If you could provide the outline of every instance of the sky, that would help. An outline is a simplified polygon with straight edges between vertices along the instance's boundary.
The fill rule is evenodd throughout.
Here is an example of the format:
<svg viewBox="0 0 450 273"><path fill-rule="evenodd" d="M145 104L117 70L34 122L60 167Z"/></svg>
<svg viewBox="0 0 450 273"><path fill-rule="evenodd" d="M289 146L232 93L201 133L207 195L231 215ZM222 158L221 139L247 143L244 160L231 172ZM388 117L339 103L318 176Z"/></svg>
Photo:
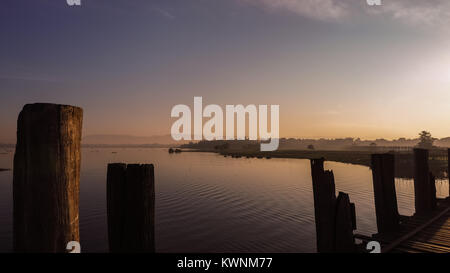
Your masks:
<svg viewBox="0 0 450 273"><path fill-rule="evenodd" d="M1 0L0 5L0 142L14 143L18 113L26 103L46 102L76 105L84 109L83 135L114 134L145 136L169 134L174 120L170 116L172 107L178 104L193 106L194 96L203 96L203 104L218 104L224 108L228 104L280 105L280 137L323 138L358 137L363 139L416 137L421 130L429 130L436 137L450 137L450 0L382 0L382 6L370 6L363 0L124 0L81 0L81 6L68 6L65 0Z"/></svg>

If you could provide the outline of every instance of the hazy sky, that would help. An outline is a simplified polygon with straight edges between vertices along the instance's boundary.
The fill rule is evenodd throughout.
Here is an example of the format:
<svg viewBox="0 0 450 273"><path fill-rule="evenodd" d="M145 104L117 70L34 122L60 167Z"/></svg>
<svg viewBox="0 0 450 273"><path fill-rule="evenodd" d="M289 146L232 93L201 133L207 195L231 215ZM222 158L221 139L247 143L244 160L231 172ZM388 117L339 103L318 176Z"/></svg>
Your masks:
<svg viewBox="0 0 450 273"><path fill-rule="evenodd" d="M450 137L450 0L383 0L382 7L369 7L364 0L134 0L82 0L82 7L69 7L64 0L1 0L0 5L0 142L14 142L17 116L24 103L53 102L81 106L85 109L84 134L125 134L142 136L169 133L173 120L169 117L172 106L179 104L193 105L193 96L203 96L204 104L280 104L280 136L292 137L345 137L380 138L415 137L421 129L430 130L435 137Z"/></svg>

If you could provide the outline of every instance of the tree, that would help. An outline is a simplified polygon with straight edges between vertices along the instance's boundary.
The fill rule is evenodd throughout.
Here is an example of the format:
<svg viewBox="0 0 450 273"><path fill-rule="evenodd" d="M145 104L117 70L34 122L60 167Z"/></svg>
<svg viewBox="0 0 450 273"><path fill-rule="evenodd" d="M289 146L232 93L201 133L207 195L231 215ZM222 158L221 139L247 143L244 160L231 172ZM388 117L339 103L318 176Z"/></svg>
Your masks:
<svg viewBox="0 0 450 273"><path fill-rule="evenodd" d="M419 135L420 142L419 143L417 146L420 148L429 149L433 147L433 144L434 140L431 135L431 133L426 131L422 131Z"/></svg>
<svg viewBox="0 0 450 273"><path fill-rule="evenodd" d="M310 150L314 150L315 149L314 145L310 144L310 146L309 144L307 148Z"/></svg>

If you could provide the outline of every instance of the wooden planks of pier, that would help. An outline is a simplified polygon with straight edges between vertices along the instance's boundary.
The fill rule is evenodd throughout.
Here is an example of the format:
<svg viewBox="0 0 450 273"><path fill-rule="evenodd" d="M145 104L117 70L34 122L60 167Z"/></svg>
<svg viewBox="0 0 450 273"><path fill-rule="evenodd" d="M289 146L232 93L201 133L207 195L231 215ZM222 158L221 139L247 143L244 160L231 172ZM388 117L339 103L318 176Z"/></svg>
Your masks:
<svg viewBox="0 0 450 273"><path fill-rule="evenodd" d="M417 214L411 217L401 216L399 227L396 231L388 234L377 234L373 236L368 236L356 234L355 238L360 240L364 243L371 241L376 241L380 243L382 253L450 253L450 198L437 200L437 209L433 213L427 214Z"/></svg>
<svg viewBox="0 0 450 273"><path fill-rule="evenodd" d="M389 242L382 242L382 252L407 253L450 253L450 200L448 197L447 199L438 201L437 209L432 213L428 215L417 215L410 217L404 217L400 226L401 228L397 233L397 239Z"/></svg>

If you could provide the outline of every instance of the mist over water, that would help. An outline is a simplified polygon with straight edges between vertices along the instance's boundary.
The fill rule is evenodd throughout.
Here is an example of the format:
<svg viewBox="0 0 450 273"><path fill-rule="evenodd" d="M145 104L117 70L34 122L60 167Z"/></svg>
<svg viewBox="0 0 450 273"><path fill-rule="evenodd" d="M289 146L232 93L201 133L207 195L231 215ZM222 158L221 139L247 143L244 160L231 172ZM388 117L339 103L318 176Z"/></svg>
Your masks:
<svg viewBox="0 0 450 273"><path fill-rule="evenodd" d="M161 252L315 252L315 230L312 186L309 160L291 159L267 159L245 158L233 159L210 153L193 153L168 154L167 149L121 148L83 148L80 197L80 227L82 252L107 252L106 183L107 164L119 162L132 163L151 163L155 165L156 195L156 251ZM324 168L334 170L337 191L344 191L350 194L350 200L356 204L358 233L369 235L376 232L376 225L371 171L367 167L326 161ZM12 250L12 171L0 172L0 252L8 252ZM414 193L412 180L397 179L396 183L399 212L404 215L412 215L414 211ZM0 168L13 168L13 152L0 155ZM448 183L439 181L436 186L439 197L444 197L448 190Z"/></svg>

